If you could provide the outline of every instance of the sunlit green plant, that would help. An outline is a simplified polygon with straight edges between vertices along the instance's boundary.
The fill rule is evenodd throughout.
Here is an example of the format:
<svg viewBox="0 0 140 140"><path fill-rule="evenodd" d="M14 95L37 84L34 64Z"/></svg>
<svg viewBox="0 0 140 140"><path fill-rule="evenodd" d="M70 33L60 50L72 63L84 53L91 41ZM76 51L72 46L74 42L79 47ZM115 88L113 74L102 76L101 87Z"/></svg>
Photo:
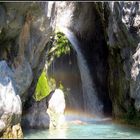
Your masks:
<svg viewBox="0 0 140 140"><path fill-rule="evenodd" d="M54 41L53 45L49 53L54 55L54 57L59 57L65 54L71 53L70 52L71 45L69 41L66 37L62 32L58 32L55 34Z"/></svg>
<svg viewBox="0 0 140 140"><path fill-rule="evenodd" d="M69 41L63 33L58 31L57 33L56 31L54 38L53 36L53 41L52 46L48 53L48 57L49 59L47 60L47 64L48 66L52 63L54 59L66 54L69 54L70 52L71 47L72 47ZM52 77L48 77L45 72L47 70L43 71L38 80L34 95L33 97L36 101L40 101L41 100L45 97L49 95L49 93L57 88L59 88L64 91L64 88L61 82L60 81L59 87L56 87L56 80Z"/></svg>
<svg viewBox="0 0 140 140"><path fill-rule="evenodd" d="M40 76L37 83L34 95L33 94L33 98L37 101L39 101L48 96L50 92L56 89L56 83L55 79L51 77L49 78L47 77L45 71L43 71ZM59 87L58 88L62 90L63 91L64 91L64 87L60 81Z"/></svg>
<svg viewBox="0 0 140 140"><path fill-rule="evenodd" d="M45 71L43 71L40 76L38 80L37 85L35 91L35 93L33 97L36 101L40 101L41 100L45 97L48 96L51 90L49 86L48 80L46 75Z"/></svg>

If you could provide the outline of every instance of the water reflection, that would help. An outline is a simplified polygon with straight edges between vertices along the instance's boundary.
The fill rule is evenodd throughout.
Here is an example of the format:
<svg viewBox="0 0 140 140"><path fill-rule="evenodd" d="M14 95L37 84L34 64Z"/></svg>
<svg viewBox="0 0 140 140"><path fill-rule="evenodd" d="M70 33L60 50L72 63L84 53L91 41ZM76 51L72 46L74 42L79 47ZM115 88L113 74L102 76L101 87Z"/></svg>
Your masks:
<svg viewBox="0 0 140 140"><path fill-rule="evenodd" d="M48 136L49 139L54 138L62 139L66 139L67 137L66 133L67 135L67 127L63 127L63 128L49 129L48 132L49 135Z"/></svg>

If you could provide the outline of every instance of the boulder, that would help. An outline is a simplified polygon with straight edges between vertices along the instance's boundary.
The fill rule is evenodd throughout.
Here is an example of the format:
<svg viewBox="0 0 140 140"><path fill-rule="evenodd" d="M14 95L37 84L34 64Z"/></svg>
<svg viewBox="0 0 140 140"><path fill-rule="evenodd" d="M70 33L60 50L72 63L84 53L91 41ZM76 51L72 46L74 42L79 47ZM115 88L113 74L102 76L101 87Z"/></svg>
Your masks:
<svg viewBox="0 0 140 140"><path fill-rule="evenodd" d="M19 95L16 94L16 91L14 81L12 79L13 73L9 67L8 66L6 62L7 61L0 61L0 133L7 129L7 127L11 126L12 124L15 125L20 122L20 118L21 119L19 116L21 115L22 111L22 106L21 101Z"/></svg>
<svg viewBox="0 0 140 140"><path fill-rule="evenodd" d="M49 114L50 120L50 129L53 128L58 128L62 126L63 126L63 125L65 121L64 113L65 109L65 100L63 91L59 89L56 89L52 94L50 100L48 102L48 106L47 113Z"/></svg>

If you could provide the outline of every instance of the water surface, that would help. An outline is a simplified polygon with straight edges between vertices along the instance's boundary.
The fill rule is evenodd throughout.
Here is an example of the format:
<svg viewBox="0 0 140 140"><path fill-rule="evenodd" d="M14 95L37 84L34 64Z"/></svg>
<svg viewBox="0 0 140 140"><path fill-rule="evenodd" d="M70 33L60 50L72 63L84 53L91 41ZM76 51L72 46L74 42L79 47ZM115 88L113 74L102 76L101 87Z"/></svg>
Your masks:
<svg viewBox="0 0 140 140"><path fill-rule="evenodd" d="M140 129L138 128L126 125L118 124L112 122L104 119L103 120L99 119L94 119L86 121L84 119L84 123L82 123L83 121L75 120L67 121L66 126L60 129L46 130L30 130L27 132L26 130L24 133L25 139L47 139L117 139L115 138L122 139L140 139Z"/></svg>

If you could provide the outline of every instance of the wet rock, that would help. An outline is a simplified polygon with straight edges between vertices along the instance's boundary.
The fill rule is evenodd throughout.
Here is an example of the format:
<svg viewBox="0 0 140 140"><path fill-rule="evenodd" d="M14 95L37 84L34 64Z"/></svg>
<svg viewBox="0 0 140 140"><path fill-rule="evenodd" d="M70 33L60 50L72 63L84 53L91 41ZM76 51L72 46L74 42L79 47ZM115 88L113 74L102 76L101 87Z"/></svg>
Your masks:
<svg viewBox="0 0 140 140"><path fill-rule="evenodd" d="M65 107L65 100L63 91L59 89L56 89L52 94L52 95L49 101L48 102L48 106L47 113L49 114L50 120L50 129L53 128L58 128L62 126L63 126L63 125L65 121L64 113Z"/></svg>
<svg viewBox="0 0 140 140"><path fill-rule="evenodd" d="M24 115L23 113L22 122L22 126L23 128L27 128L30 129L28 128L39 129L44 129L49 128L50 120L49 116L46 111L47 109L47 107L46 98L44 99L36 102L35 100L32 100L31 107L27 109Z"/></svg>

